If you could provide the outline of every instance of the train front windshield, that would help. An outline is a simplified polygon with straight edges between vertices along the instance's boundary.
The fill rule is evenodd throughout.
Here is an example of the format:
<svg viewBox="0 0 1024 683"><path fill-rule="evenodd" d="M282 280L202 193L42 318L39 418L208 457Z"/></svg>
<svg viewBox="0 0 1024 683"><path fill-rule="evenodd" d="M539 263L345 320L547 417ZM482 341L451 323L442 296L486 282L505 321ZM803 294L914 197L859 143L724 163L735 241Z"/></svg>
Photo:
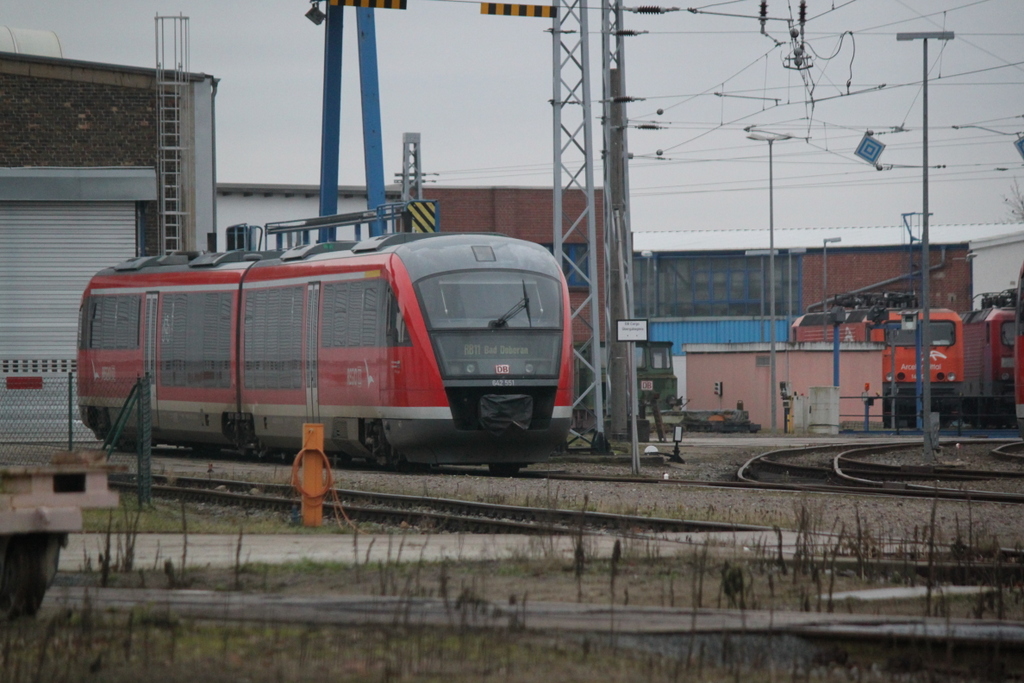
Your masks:
<svg viewBox="0 0 1024 683"><path fill-rule="evenodd" d="M955 342L955 328L954 323L946 321L930 321L931 341L932 346L952 346ZM916 332L913 330L907 330L901 329L897 331L896 342L896 346L916 346Z"/></svg>
<svg viewBox="0 0 1024 683"><path fill-rule="evenodd" d="M451 272L425 278L416 284L444 375L449 378L467 379L481 376L501 378L557 378L560 360L562 320L561 284L556 280L531 272L488 270Z"/></svg>

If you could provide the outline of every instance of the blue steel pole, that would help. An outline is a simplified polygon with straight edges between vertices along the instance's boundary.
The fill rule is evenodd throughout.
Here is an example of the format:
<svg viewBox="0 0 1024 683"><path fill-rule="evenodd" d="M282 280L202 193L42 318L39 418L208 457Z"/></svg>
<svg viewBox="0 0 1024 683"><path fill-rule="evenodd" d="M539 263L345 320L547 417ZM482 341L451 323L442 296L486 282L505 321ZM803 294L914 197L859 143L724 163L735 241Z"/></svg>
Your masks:
<svg viewBox="0 0 1024 683"><path fill-rule="evenodd" d="M342 58L343 18L344 6L328 3L326 9L326 21L324 62L320 190L320 201L319 212L321 216L337 214L338 182L340 147ZM327 242L335 239L336 228L320 228L318 242Z"/></svg>
<svg viewBox="0 0 1024 683"><path fill-rule="evenodd" d="M356 12L357 22L362 110L365 173L367 190L367 208L373 210L385 203L385 192L378 71L374 10L369 8L358 8ZM382 221L376 220L370 224L370 237L384 234L384 225Z"/></svg>

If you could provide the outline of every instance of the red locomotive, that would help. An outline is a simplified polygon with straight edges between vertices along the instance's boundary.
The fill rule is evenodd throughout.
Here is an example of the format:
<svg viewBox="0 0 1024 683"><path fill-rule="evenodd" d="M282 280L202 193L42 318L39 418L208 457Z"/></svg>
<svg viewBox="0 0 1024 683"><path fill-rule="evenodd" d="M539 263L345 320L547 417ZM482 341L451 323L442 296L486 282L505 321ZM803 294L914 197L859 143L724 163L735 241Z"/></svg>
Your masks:
<svg viewBox="0 0 1024 683"><path fill-rule="evenodd" d="M530 463L543 461L566 440L572 413L572 344L568 290L557 261L540 245L497 235L453 234L391 234L359 242L310 244L283 252L233 252L139 257L94 275L83 296L79 339L79 400L82 419L101 439L108 433L126 385L148 372L151 382L153 442L205 449L232 447L258 453L301 448L302 422L324 423L325 450L338 456L373 460L392 468L404 464L488 464L493 471L511 473Z"/></svg>
<svg viewBox="0 0 1024 683"><path fill-rule="evenodd" d="M913 295L901 293L838 295L835 303L844 310L845 320L836 328L832 323L831 313L808 313L794 321L791 328L793 342L833 341L833 330L837 329L841 342L885 342L879 379L885 397L895 396L895 410L900 426L913 426L917 412L916 405L917 386L916 331L898 328L897 324L908 316L920 320L922 316ZM929 313L931 338L930 363L933 409L938 411L943 422L956 418L960 411L960 398L964 365L961 317L953 310L932 308ZM884 404L885 421L891 423L892 401L886 400Z"/></svg>
<svg viewBox="0 0 1024 683"><path fill-rule="evenodd" d="M962 314L964 349L964 420L979 427L1014 427L1014 351L1016 334L1014 320L1016 293L1013 289L1002 292L981 295L981 309Z"/></svg>
<svg viewBox="0 0 1024 683"><path fill-rule="evenodd" d="M1016 421L1021 438L1024 439L1024 378L1021 373L1024 366L1024 342L1021 338L1024 334L1024 287L1024 267L1023 265L1018 280L1015 313L1015 329L1013 333L1015 338L1014 351L1015 407Z"/></svg>

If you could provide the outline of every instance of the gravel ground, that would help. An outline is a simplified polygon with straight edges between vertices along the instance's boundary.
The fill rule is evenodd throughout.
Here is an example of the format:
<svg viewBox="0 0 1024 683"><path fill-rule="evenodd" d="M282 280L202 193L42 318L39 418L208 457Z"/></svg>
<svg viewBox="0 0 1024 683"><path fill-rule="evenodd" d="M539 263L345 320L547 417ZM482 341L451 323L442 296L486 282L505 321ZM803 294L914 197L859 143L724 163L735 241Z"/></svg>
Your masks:
<svg viewBox="0 0 1024 683"><path fill-rule="evenodd" d="M778 439L764 439L762 447L753 439L734 440L724 437L720 440L702 439L699 444L681 444L681 454L686 464L672 466L655 455L644 456L640 475L657 483L587 482L449 474L397 474L364 469L339 469L335 473L337 487L461 499L512 505L551 506L566 509L588 508L611 512L799 528L798 518L818 532L845 529L848 534L859 528L862 535L878 542L924 537L934 511L938 542L951 543L955 538L994 539L1004 548L1024 544L1024 505L938 501L924 499L723 489L663 480L712 481L733 480L737 467L754 455L779 448ZM192 476L199 474L257 481L288 482L291 466L214 462L209 474L210 463L178 459L157 459L153 471ZM624 456L575 458L570 456L532 467L528 471L553 471L598 475L623 476L630 474L630 459ZM972 469L1012 469L1021 465L1002 463L986 455L991 445L963 445L952 459L948 448L938 455L940 464L959 464ZM970 488L1024 492L1024 479L971 482ZM898 464L923 464L921 451L911 448L901 453L879 456L881 460ZM671 451L671 444L654 444L664 455Z"/></svg>

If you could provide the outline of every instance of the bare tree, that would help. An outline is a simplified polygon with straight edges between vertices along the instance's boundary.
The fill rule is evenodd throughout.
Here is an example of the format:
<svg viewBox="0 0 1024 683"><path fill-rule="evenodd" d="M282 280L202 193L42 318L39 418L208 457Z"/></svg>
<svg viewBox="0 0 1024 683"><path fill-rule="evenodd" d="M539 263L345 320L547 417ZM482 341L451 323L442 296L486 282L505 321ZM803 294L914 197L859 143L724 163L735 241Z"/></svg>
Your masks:
<svg viewBox="0 0 1024 683"><path fill-rule="evenodd" d="M1012 188L1009 196L1004 196L1004 200L1008 206L1011 218L1016 221L1020 222L1024 222L1024 191L1019 184L1017 179L1014 179Z"/></svg>

